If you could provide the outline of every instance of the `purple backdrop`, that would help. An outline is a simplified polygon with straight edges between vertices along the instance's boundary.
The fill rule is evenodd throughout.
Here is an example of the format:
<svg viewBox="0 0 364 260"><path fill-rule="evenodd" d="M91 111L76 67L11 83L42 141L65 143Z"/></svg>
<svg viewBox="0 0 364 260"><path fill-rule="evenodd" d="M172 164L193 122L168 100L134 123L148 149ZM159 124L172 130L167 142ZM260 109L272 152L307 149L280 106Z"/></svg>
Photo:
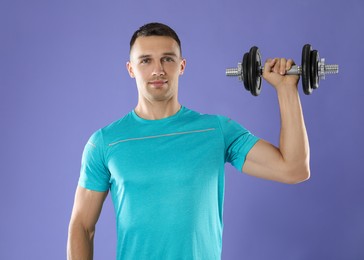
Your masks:
<svg viewBox="0 0 364 260"><path fill-rule="evenodd" d="M0 6L0 87L1 138L0 143L0 195L1 203L0 226L0 259L66 259L67 230L77 183L83 146L91 133L122 116L135 106L137 97L134 79L130 79L125 68L128 57L128 42L133 31L146 22L157 21L169 24L180 34L184 55L187 60L187 69L180 82L180 100L187 107L206 113L217 113L232 117L257 135L277 144L279 135L279 114L275 91L264 82L261 96L256 98L246 92L236 78L226 78L225 67L235 66L245 52L253 45L259 46L264 59L273 56L293 57L300 64L302 44L311 43L329 63L340 64L340 75L329 76L311 96L301 95L311 146L311 178L308 182L291 186L253 178L239 173L230 166L226 165L226 191L224 216L223 259L275 260L340 259L364 260L364 172L362 167L364 139L361 135L364 131L363 101L364 91L361 75L364 44L364 2L358 0L336 1L313 0L257 1L222 0L184 1L40 1L2 0ZM95 242L95 259L114 259L116 239L114 214L110 197L108 197L98 224Z"/></svg>

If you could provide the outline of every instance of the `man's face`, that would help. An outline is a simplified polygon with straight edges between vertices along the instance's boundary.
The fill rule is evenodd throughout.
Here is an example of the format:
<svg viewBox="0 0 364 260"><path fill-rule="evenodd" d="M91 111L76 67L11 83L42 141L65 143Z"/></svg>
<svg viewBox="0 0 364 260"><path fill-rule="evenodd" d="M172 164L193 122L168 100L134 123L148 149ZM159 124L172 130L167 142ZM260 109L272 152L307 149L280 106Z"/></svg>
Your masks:
<svg viewBox="0 0 364 260"><path fill-rule="evenodd" d="M176 41L172 37L158 36L148 36L137 38L131 50L130 56L130 60L127 64L127 68L130 76L136 79L136 82L139 94L139 98L144 98L150 101L165 101L174 97L177 98L178 90L178 79L181 74L183 74L186 62L181 56L179 47Z"/></svg>

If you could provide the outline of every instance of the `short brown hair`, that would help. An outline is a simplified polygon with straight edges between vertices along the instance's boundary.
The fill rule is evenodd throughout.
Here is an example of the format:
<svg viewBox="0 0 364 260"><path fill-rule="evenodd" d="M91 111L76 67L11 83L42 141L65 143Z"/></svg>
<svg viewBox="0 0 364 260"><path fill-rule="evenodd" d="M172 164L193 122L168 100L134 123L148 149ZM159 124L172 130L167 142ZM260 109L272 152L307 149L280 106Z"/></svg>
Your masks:
<svg viewBox="0 0 364 260"><path fill-rule="evenodd" d="M177 43L179 47L180 51L180 53L182 53L181 44L180 40L176 32L170 27L164 24L160 23L152 22L154 23L149 23L144 25L141 27L136 31L134 33L130 41L130 52L135 42L138 37L147 36L165 36L173 38Z"/></svg>

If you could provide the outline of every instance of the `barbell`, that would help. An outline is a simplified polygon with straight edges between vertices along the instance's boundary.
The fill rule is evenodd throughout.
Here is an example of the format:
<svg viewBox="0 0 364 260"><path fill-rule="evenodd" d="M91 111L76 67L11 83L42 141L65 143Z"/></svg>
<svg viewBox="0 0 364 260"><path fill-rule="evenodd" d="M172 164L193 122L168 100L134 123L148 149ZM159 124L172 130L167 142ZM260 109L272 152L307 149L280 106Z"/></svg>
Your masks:
<svg viewBox="0 0 364 260"><path fill-rule="evenodd" d="M339 71L339 66L335 64L327 65L324 58L320 59L318 50L313 50L311 44L305 44L302 50L302 55L301 66L297 65L293 65L286 73L286 75L301 75L302 79L303 92L307 95L311 94L313 90L319 88L319 82L321 79L325 79L326 74L337 74ZM237 76L240 82L242 81L246 90L250 91L252 95L257 96L261 93L261 88L263 69L261 55L258 47L254 46L244 55L241 63L238 63L238 68L230 68L226 69L226 76Z"/></svg>

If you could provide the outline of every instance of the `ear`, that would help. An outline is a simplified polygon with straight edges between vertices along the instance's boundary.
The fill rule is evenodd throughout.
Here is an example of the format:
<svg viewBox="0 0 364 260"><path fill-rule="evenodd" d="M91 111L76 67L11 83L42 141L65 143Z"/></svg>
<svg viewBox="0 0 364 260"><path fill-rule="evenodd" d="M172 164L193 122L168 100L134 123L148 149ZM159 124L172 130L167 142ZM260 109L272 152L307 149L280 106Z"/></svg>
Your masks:
<svg viewBox="0 0 364 260"><path fill-rule="evenodd" d="M182 59L180 66L180 75L183 75L186 65L186 60L184 59Z"/></svg>
<svg viewBox="0 0 364 260"><path fill-rule="evenodd" d="M126 64L126 67L131 78L135 78L135 74L134 74L132 66L130 61L129 60Z"/></svg>

